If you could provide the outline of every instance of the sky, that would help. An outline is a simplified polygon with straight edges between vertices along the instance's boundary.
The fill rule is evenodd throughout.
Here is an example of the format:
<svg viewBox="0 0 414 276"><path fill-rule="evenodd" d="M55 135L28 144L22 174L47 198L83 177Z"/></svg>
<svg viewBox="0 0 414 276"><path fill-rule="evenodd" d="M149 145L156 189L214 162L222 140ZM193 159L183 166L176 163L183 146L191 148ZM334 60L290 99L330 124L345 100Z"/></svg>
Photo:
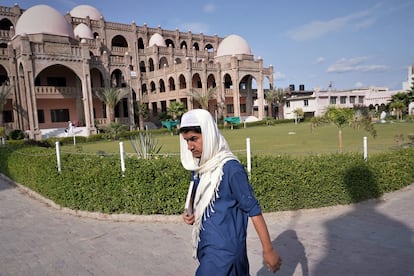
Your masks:
<svg viewBox="0 0 414 276"><path fill-rule="evenodd" d="M274 68L274 84L276 88L287 88L291 83L297 87L302 83L307 91L317 88L325 90L331 85L332 89L341 90L376 86L402 91L402 82L408 79L408 66L414 64L414 0L255 0L175 0L121 0L117 1L99 0L43 0L17 1L2 0L0 5L12 6L17 2L21 8L26 9L39 4L46 4L65 14L77 6L85 4L93 6L100 11L106 21L129 24L134 22L141 27L145 22L148 27L159 27L168 30L178 29L182 32L200 33L225 37L231 34L237 34L246 40L256 58L262 57L265 68L272 64Z"/></svg>

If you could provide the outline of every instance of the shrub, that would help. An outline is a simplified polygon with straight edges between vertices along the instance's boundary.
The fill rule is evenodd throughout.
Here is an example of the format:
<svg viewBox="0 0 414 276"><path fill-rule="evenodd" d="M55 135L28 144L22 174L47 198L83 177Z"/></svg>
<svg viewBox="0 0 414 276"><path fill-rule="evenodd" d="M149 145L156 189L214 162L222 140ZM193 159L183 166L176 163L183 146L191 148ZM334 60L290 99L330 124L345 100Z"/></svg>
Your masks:
<svg viewBox="0 0 414 276"><path fill-rule="evenodd" d="M16 129L17 130L12 130L9 134L10 139L15 140L21 140L25 138L25 134L22 130Z"/></svg>
<svg viewBox="0 0 414 276"><path fill-rule="evenodd" d="M190 175L188 171L184 170L178 157L146 159L125 158L126 172L122 174L119 155L93 155L61 153L61 172L57 172L56 157L54 148L32 147L21 145L0 147L0 172L48 198L60 205L77 210L96 211L108 213L155 214L180 214L183 208ZM387 192L394 191L414 182L414 171L412 167L414 160L414 147L373 155L365 162L360 154L334 154L297 158L286 156L255 156L252 161L252 171L250 179L256 195L265 212L291 210L346 204L377 197ZM246 164L246 160L240 157L241 163Z"/></svg>

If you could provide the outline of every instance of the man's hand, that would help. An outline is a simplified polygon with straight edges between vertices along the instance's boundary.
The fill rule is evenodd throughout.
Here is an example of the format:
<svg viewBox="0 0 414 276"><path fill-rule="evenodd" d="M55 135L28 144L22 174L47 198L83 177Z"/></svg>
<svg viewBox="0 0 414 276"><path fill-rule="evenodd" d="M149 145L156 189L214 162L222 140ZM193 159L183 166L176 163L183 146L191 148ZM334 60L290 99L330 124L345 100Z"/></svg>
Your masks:
<svg viewBox="0 0 414 276"><path fill-rule="evenodd" d="M265 264L267 267L268 271L275 272L279 270L282 263L282 261L280 257L276 251L272 248L272 250L265 252L264 250L263 255L263 256Z"/></svg>
<svg viewBox="0 0 414 276"><path fill-rule="evenodd" d="M191 225L194 223L195 219L195 218L194 214L189 215L184 211L183 215L183 219L186 224Z"/></svg>

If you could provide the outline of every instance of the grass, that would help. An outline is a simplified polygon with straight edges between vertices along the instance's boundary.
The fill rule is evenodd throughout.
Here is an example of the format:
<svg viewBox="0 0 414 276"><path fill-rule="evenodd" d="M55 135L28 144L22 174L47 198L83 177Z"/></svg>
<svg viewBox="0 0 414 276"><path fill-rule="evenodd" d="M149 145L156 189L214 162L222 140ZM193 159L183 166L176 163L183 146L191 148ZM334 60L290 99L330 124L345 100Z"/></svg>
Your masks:
<svg viewBox="0 0 414 276"><path fill-rule="evenodd" d="M223 129L221 132L228 142L232 150L237 154L243 154L246 149L246 138L250 138L252 155L286 155L303 156L313 154L325 154L338 152L338 129L334 126L325 126L316 128L312 131L309 123L301 123L297 125L293 124L279 124L271 126L258 126L236 129ZM343 130L343 152L358 152L363 153L363 136L368 137L368 154L372 154L382 152L394 148L400 144L408 142L407 135L414 133L414 123L410 122L397 122L395 123L376 124L377 136L375 139L363 130L357 130L347 127ZM63 145L62 151L70 152L79 151L80 147L82 152L95 154L101 152L119 154L119 141L106 141L102 142L81 144L76 147L72 145ZM179 154L179 135L172 136L168 134L159 134L155 136L162 147L160 154ZM134 154L134 151L129 140L124 141L124 149L126 153Z"/></svg>

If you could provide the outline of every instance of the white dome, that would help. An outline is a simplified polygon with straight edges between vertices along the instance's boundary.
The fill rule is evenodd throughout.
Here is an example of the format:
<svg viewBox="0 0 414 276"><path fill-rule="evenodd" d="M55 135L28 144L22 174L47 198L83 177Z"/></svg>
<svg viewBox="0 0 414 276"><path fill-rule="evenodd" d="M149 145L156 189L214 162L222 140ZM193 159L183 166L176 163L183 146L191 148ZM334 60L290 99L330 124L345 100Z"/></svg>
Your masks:
<svg viewBox="0 0 414 276"><path fill-rule="evenodd" d="M73 17L84 18L86 18L88 15L90 19L95 20L100 20L102 16L100 12L94 7L89 5L80 5L78 6L77 6L70 11L70 15Z"/></svg>
<svg viewBox="0 0 414 276"><path fill-rule="evenodd" d="M87 39L94 39L94 36L91 30L86 24L82 23L78 25L77 25L74 30L74 35L82 39L84 38Z"/></svg>
<svg viewBox="0 0 414 276"><path fill-rule="evenodd" d="M161 34L156 33L154 34L153 34L149 41L149 47L151 47L155 45L160 46L166 47L166 44L164 39Z"/></svg>
<svg viewBox="0 0 414 276"><path fill-rule="evenodd" d="M74 37L72 26L67 22L63 15L53 8L49 6L45 5L37 5L30 8L24 12L17 22L16 27L16 35L29 34L36 34L40 33L56 35L63 36Z"/></svg>
<svg viewBox="0 0 414 276"><path fill-rule="evenodd" d="M237 35L232 34L223 39L221 43L219 45L217 51L217 57L221 56L234 55L243 54L252 55L251 49L245 39Z"/></svg>

